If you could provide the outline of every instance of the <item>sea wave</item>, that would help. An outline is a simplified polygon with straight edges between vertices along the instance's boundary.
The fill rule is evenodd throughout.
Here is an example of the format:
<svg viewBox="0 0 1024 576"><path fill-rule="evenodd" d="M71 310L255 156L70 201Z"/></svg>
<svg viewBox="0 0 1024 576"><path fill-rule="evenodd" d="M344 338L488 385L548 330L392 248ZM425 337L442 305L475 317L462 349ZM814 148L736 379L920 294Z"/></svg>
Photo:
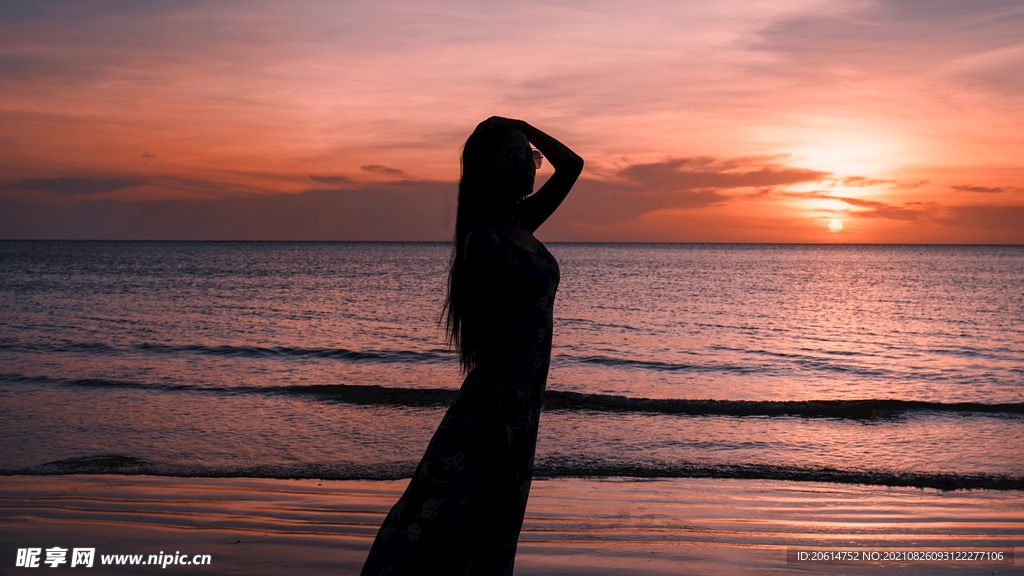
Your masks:
<svg viewBox="0 0 1024 576"><path fill-rule="evenodd" d="M769 362L711 360L694 355L692 361L670 361L630 357L620 354L597 354L578 351L570 347L552 357L553 364L564 366L596 366L602 368L632 370L654 373L705 373L741 375L773 373L793 369L875 379L882 378L907 378L897 369L883 368L870 353L854 351L834 351L825 349L797 348L800 352L712 345L710 349L765 359ZM13 338L0 338L0 351L48 355L77 354L105 357L128 355L164 355L221 357L247 359L274 359L283 361L319 359L380 364L455 364L458 358L449 349L442 347L415 349L357 349L326 347L236 345L213 345L146 342L128 345L119 345L103 342L75 341L41 342L23 341ZM928 354L957 355L1010 363L1016 358L1007 350L978 351L967 349L929 349ZM927 379L942 380L948 376L932 372ZM1009 368L1008 372L1020 372L1018 368Z"/></svg>
<svg viewBox="0 0 1024 576"><path fill-rule="evenodd" d="M754 373L762 374L770 370L778 371L778 367L771 367L759 362L743 363L733 363L695 359L693 362L671 362L622 357L610 355L576 355L563 353L553 357L554 361L572 364L594 364L602 367L647 370L655 372L679 372L747 374ZM763 356L785 361L797 368L875 378L891 377L895 374L891 370L845 362L841 359L864 354L834 354L839 358L830 358L831 352L822 351L823 356L777 352L757 349L728 349L756 356Z"/></svg>
<svg viewBox="0 0 1024 576"><path fill-rule="evenodd" d="M621 463L579 458L546 458L538 461L535 470L535 478L585 477L590 478L636 478L640 479L685 478L755 479L928 488L943 490L965 490L976 489L1024 491L1024 477L995 474L962 474L939 472L868 470L753 464L715 463L680 463L669 465L653 463ZM410 477L416 465L414 461L393 462L370 465L348 462L270 464L221 468L156 462L124 454L97 454L60 460L20 469L0 469L1 476L21 475L106 474L133 475L154 475L176 477L209 477L300 478L331 480L396 480Z"/></svg>
<svg viewBox="0 0 1024 576"><path fill-rule="evenodd" d="M423 351L401 350L353 350L342 348L314 348L279 346L270 347L250 346L235 346L223 345L219 346L185 345L141 344L135 348L143 351L157 353L196 353L205 355L254 358L267 357L322 358L353 361L364 360L387 362L422 363L452 361L451 355L447 350L441 349Z"/></svg>
<svg viewBox="0 0 1024 576"><path fill-rule="evenodd" d="M105 355L136 353L169 354L195 354L213 356L251 358L323 358L350 361L370 361L394 363L421 363L456 362L451 352L443 348L424 350L354 350L343 348L313 348L289 346L241 346L227 345L211 346L192 344L176 344L144 343L120 347L98 342L68 342L48 343L8 341L0 341L0 350L39 353L89 353Z"/></svg>
<svg viewBox="0 0 1024 576"><path fill-rule="evenodd" d="M695 416L716 415L746 417L814 417L856 419L883 418L929 412L970 414L977 413L1015 417L1024 416L1024 403L988 403L965 402L950 403L889 399L813 400L738 400L642 398L603 394L590 394L549 389L544 393L543 406L544 410L652 413ZM186 391L233 394L257 394L290 395L365 405L410 406L444 406L450 404L458 394L458 390L443 388L396 388L373 385L346 385L340 384L316 385L248 386L197 386L160 382L140 382L98 378L76 379L10 374L0 374L0 381L87 388L127 388L170 391Z"/></svg>

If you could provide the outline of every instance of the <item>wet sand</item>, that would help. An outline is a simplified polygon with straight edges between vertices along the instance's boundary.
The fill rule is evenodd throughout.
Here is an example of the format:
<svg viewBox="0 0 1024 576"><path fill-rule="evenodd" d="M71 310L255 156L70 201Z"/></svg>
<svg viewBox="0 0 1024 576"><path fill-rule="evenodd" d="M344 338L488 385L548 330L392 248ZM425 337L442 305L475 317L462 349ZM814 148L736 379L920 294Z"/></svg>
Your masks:
<svg viewBox="0 0 1024 576"><path fill-rule="evenodd" d="M975 562L836 564L787 563L787 547L902 547L956 550L1013 549L1024 557L1024 494L1017 491L960 491L760 480L683 479L647 480L556 479L535 481L517 556L516 575L737 574L887 574L899 567L904 574L1024 574L1024 562L994 564ZM42 548L40 566L45 568L46 548L68 548L68 570L72 548L95 548L94 574L254 574L357 574L381 520L407 482L287 480L242 478L178 478L143 476L77 475L0 477L0 574L24 573L15 563L18 548ZM210 554L210 565L102 565L102 557L141 555L141 562L160 554L179 558Z"/></svg>

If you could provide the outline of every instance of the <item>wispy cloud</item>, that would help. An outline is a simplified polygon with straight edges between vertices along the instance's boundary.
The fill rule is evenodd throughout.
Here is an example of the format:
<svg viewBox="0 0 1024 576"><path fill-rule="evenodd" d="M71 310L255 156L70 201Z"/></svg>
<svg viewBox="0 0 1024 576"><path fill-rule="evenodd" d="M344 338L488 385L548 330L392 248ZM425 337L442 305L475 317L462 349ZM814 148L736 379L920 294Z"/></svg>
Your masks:
<svg viewBox="0 0 1024 576"><path fill-rule="evenodd" d="M855 215L859 218L877 218L902 221L918 221L932 217L940 205L933 203L915 202L909 202L898 205L877 200L838 195L822 190L823 191L800 192L784 191L779 194L786 197L810 200L825 200L841 202L853 207L863 209L857 211Z"/></svg>
<svg viewBox="0 0 1024 576"><path fill-rule="evenodd" d="M934 212L936 205L919 202L912 202L897 206L883 202L870 200L846 197L831 196L827 199L841 201L853 206L869 209L858 214L859 217L880 218L905 221L915 221L927 217Z"/></svg>
<svg viewBox="0 0 1024 576"><path fill-rule="evenodd" d="M849 188L875 188L879 187L896 190L910 190L930 183L926 180L908 183L893 179L880 179L861 176L847 176L830 181L828 187L841 186Z"/></svg>
<svg viewBox="0 0 1024 576"><path fill-rule="evenodd" d="M108 193L127 188L143 185L148 183L144 180L77 177L61 177L58 178L22 179L11 182L4 187L11 189L20 189L55 193L61 196L88 196Z"/></svg>
<svg viewBox="0 0 1024 576"><path fill-rule="evenodd" d="M404 176L405 172L401 170L380 165L364 165L360 167L362 171L390 176Z"/></svg>
<svg viewBox="0 0 1024 576"><path fill-rule="evenodd" d="M725 190L740 188L774 186L822 180L829 173L812 170L787 167L783 165L765 165L756 158L745 158L722 160L706 157L672 159L653 163L636 164L620 169L616 175L627 182L628 186L642 188L644 192L693 190L700 189Z"/></svg>
<svg viewBox="0 0 1024 576"><path fill-rule="evenodd" d="M1015 193L1024 193L1024 187L996 186L957 185L951 187L952 189L965 192L970 192L986 194Z"/></svg>
<svg viewBox="0 0 1024 576"><path fill-rule="evenodd" d="M327 176L309 175L309 178L317 182L332 184L352 184L354 181L350 178L343 176L333 175L335 176Z"/></svg>

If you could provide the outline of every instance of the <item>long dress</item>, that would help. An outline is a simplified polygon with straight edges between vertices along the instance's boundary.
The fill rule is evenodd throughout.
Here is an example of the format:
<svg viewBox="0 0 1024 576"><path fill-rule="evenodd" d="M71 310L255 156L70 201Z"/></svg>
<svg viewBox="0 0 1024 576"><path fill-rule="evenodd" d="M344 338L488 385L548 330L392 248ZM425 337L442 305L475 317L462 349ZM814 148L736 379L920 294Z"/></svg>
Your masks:
<svg viewBox="0 0 1024 576"><path fill-rule="evenodd" d="M407 488L383 522L363 568L362 575L420 574L429 569L436 574L511 574L531 484L540 411L551 354L553 302L559 279L558 263L538 241L532 251L513 242L500 229L490 228L471 231L465 258L474 272L471 286L477 296L472 313L488 335L475 367L466 377L459 393L433 436Z"/></svg>

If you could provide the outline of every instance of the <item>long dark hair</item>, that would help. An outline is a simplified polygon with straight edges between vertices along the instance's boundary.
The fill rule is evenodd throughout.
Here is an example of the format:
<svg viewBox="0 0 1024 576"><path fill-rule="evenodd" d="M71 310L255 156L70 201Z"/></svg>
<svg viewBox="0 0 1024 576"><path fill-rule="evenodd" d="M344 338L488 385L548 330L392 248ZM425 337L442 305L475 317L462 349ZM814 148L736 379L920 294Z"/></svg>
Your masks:
<svg viewBox="0 0 1024 576"><path fill-rule="evenodd" d="M466 240L470 230L498 217L502 209L508 210L507 199L504 188L508 186L507 174L497 166L496 160L503 144L510 140L513 128L509 123L490 119L479 124L463 146L461 162L461 175L458 188L458 201L453 252L448 280L448 292L443 311L449 344L459 353L461 367L467 372L477 366L480 333L478 326L468 314L471 299L476 296L470 292L465 263Z"/></svg>

